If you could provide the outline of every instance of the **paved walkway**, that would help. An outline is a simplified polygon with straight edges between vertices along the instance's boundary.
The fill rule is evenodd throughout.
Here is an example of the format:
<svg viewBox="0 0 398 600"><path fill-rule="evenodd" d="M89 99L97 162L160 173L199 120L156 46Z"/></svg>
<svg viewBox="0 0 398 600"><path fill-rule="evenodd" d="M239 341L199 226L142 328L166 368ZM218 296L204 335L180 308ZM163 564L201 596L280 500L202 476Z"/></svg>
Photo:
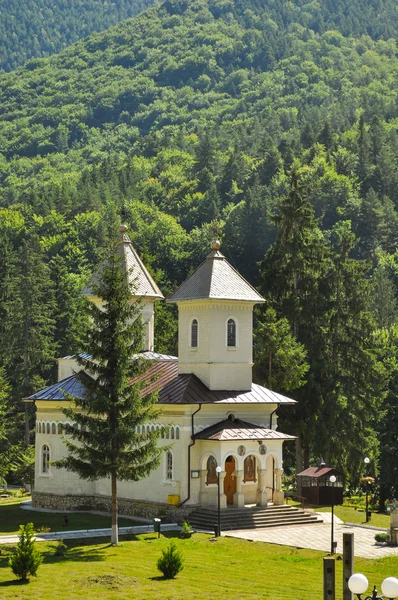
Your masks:
<svg viewBox="0 0 398 600"><path fill-rule="evenodd" d="M324 519L325 523L283 527L274 527L265 529L232 531L225 534L230 537L235 537L249 540L323 551L329 552L331 545L331 513L319 513ZM387 531L368 527L345 525L335 517L334 532L334 539L337 543L337 553L343 553L342 545L343 533L354 533L354 552L357 557L376 559L392 555L398 556L398 547L376 546L374 537L377 531Z"/></svg>
<svg viewBox="0 0 398 600"><path fill-rule="evenodd" d="M70 531L52 532L36 534L35 540L39 542L48 541L56 541L60 539L79 539L105 537L111 537L111 528L106 528L104 529L95 529ZM153 524L149 525L145 525L129 527L119 527L119 536L131 534L148 533L153 533ZM0 536L0 544L15 544L19 540L18 535L11 535L7 536ZM181 526L175 524L164 524L161 528L162 532L166 531L181 530Z"/></svg>

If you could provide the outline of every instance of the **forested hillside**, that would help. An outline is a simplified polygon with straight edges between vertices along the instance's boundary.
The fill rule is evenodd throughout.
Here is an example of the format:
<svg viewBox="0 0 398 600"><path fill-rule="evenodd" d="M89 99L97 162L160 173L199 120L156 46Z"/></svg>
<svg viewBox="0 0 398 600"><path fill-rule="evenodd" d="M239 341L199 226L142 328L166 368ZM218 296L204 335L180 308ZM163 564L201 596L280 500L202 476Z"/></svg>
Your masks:
<svg viewBox="0 0 398 600"><path fill-rule="evenodd" d="M79 292L120 219L126 220L132 240L167 296L207 254L211 237L220 237L224 254L266 296L266 305L256 316L256 380L288 393L299 401L296 409L280 418L281 428L299 436L297 463L306 464L322 458L344 469L352 486L358 485L365 453L380 461L382 499L397 494L397 361L398 101L397 12L394 1L236 2L225 0L167 0L164 4L80 42L49 59L34 59L14 73L0 76L0 246L0 357L13 402L55 377L55 357L78 350L84 336L84 320ZM157 311L157 351L176 352L176 320L172 309L161 305Z"/></svg>
<svg viewBox="0 0 398 600"><path fill-rule="evenodd" d="M31 58L47 56L59 52L67 46L96 31L102 31L124 19L134 16L152 4L152 0L116 0L110 3L103 0L70 0L66 1L58 0L8 0L0 4L0 72L13 70Z"/></svg>

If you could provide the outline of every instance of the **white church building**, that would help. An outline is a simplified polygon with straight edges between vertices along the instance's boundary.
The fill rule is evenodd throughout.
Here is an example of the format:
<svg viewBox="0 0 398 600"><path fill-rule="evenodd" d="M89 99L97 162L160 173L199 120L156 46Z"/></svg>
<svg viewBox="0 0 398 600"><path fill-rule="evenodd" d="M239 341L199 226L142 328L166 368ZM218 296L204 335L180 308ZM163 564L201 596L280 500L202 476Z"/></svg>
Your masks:
<svg viewBox="0 0 398 600"><path fill-rule="evenodd" d="M148 376L148 392L158 389L161 414L158 421L144 426L153 429L165 424L169 426L168 434L158 442L166 447L161 464L148 478L137 482L122 481L118 483L119 512L152 517L161 509L185 515L197 507L215 507L217 503L217 466L221 466L220 481L221 507L253 505L283 504L284 496L281 488L283 469L282 442L295 438L277 430L277 412L279 405L294 404L292 400L252 382L252 336L253 306L265 300L228 262L222 253L218 242L212 242L211 251L195 271L167 301L178 305L179 323L178 357L157 354L154 350L154 302L163 300L162 294L140 259L127 234L125 226L121 226L119 236L127 272L135 279L135 296L140 297L145 328L145 354L151 361ZM110 509L110 480L85 481L73 472L55 468L51 463L65 456L63 408L68 405L70 395L84 398L84 381L87 376L72 355L59 360L58 382L30 396L26 401L36 403L36 456L33 501L35 506L67 510L81 508ZM89 283L83 292L92 302L101 303L101 299L94 296Z"/></svg>

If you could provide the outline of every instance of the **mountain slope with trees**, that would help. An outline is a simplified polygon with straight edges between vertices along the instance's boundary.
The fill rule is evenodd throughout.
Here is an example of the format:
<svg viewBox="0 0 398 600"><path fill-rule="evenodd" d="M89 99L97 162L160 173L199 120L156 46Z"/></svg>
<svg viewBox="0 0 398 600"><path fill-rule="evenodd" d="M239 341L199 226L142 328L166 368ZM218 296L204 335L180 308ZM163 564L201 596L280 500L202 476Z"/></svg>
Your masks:
<svg viewBox="0 0 398 600"><path fill-rule="evenodd" d="M13 70L32 58L48 56L61 51L65 47L96 31L101 31L122 20L134 16L152 4L151 0L136 0L132 1L120 0L109 2L102 0L87 0L83 2L72 0L65 2L58 0L8 0L0 6L0 72Z"/></svg>
<svg viewBox="0 0 398 600"><path fill-rule="evenodd" d="M79 292L121 218L129 224L132 240L166 296L205 257L211 237L220 237L224 254L250 282L261 287L268 303L259 313L255 351L259 359L256 377L299 399L298 414L282 416L279 424L302 438L299 462L306 464L323 456L344 469L352 486L358 484L364 452L378 460L378 430L396 402L394 356L396 341L398 266L398 91L397 14L393 1L313 2L231 2L227 0L167 0L164 4L81 41L49 59L33 59L15 73L0 76L0 244L6 260L0 267L0 357L15 402L43 381L52 380L56 355L75 352L84 334ZM156 308L157 351L176 352L176 318L171 306ZM29 302L20 283L25 280L40 294L47 287L46 301ZM23 316L33 335L22 336L15 326ZM394 431L389 431L388 451L392 453ZM389 481L384 497L396 490ZM43 336L51 343L34 343Z"/></svg>

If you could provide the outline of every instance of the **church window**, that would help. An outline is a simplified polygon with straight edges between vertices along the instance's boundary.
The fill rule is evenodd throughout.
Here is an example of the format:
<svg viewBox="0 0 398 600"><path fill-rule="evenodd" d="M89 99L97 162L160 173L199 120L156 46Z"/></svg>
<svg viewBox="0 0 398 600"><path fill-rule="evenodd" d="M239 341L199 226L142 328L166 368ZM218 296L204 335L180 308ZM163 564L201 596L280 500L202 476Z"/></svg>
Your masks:
<svg viewBox="0 0 398 600"><path fill-rule="evenodd" d="M251 481L256 481L256 460L254 456L250 455L248 456L247 456L244 462L244 482Z"/></svg>
<svg viewBox="0 0 398 600"><path fill-rule="evenodd" d="M217 483L217 471L216 473L217 462L214 456L210 456L207 461L207 476L206 483L207 485Z"/></svg>
<svg viewBox="0 0 398 600"><path fill-rule="evenodd" d="M41 461L42 469L42 474L49 474L50 468L50 449L48 445L43 445L42 448L42 463Z"/></svg>
<svg viewBox="0 0 398 600"><path fill-rule="evenodd" d="M179 427L176 427L176 439L179 440L180 438L180 432Z"/></svg>
<svg viewBox="0 0 398 600"><path fill-rule="evenodd" d="M166 455L166 479L168 480L172 480L173 478L173 456L172 454L169 450Z"/></svg>
<svg viewBox="0 0 398 600"><path fill-rule="evenodd" d="M52 434L56 434L56 424L54 423L52 423L51 428L51 432Z"/></svg>
<svg viewBox="0 0 398 600"><path fill-rule="evenodd" d="M235 348L236 346L236 324L234 319L229 319L227 323L227 347L230 348Z"/></svg>
<svg viewBox="0 0 398 600"><path fill-rule="evenodd" d="M171 439L174 439L175 435L174 427L171 427L170 433Z"/></svg>
<svg viewBox="0 0 398 600"><path fill-rule="evenodd" d="M198 346L198 323L197 319L193 319L191 326L191 348L197 348Z"/></svg>
<svg viewBox="0 0 398 600"><path fill-rule="evenodd" d="M50 423L47 423L46 426L46 430L47 434L50 434Z"/></svg>
<svg viewBox="0 0 398 600"><path fill-rule="evenodd" d="M63 432L63 427L61 423L58 423L58 434L62 434Z"/></svg>
<svg viewBox="0 0 398 600"><path fill-rule="evenodd" d="M41 433L41 422L38 422L38 433Z"/></svg>

